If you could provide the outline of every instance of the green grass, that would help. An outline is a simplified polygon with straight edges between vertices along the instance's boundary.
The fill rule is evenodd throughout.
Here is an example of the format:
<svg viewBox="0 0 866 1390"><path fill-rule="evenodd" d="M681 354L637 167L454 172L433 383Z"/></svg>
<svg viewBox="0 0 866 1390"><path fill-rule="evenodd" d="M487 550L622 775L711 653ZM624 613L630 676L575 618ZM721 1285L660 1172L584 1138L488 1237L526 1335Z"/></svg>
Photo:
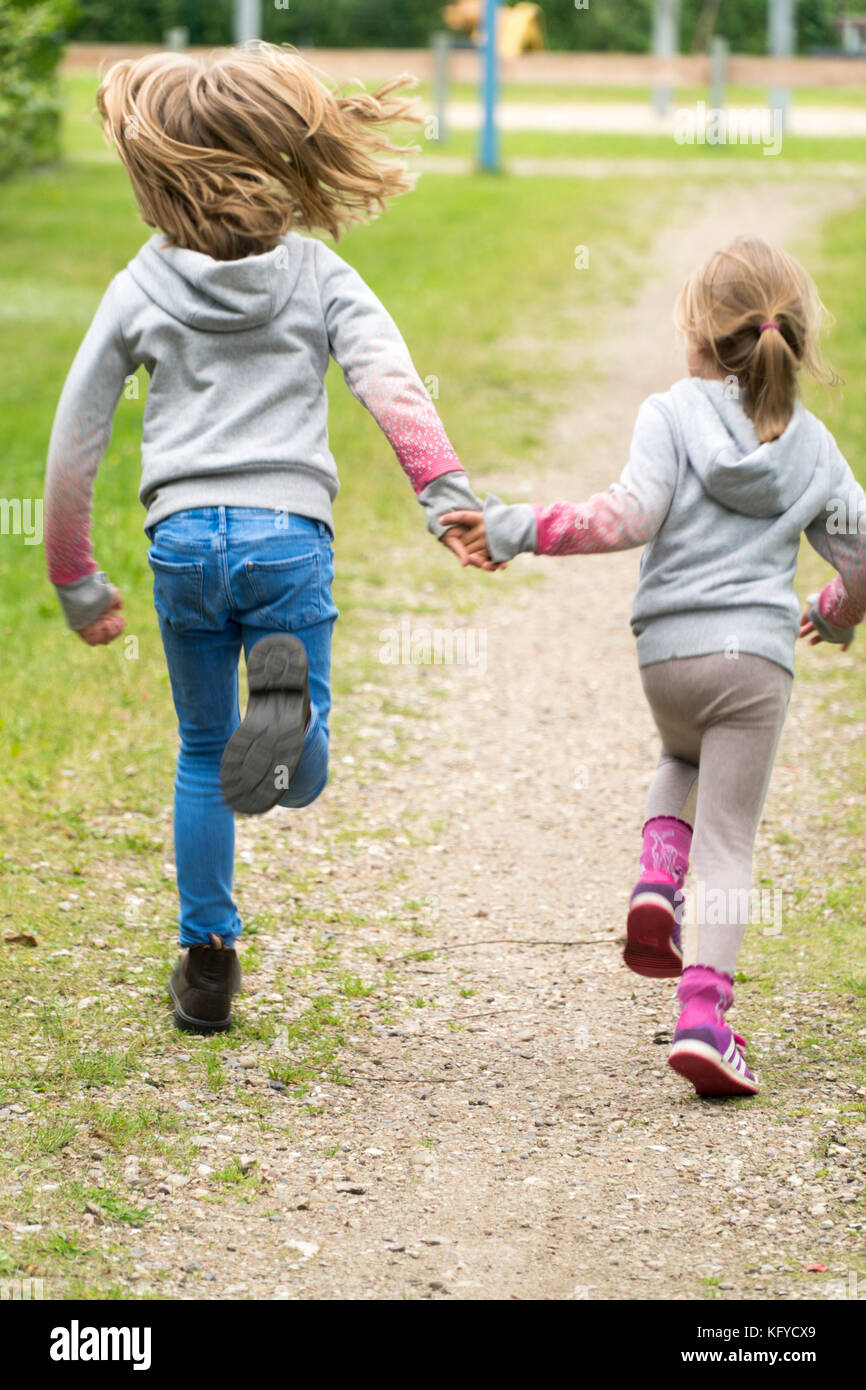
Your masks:
<svg viewBox="0 0 866 1390"><path fill-rule="evenodd" d="M642 135L586 132L566 133L505 131L502 135L502 153L506 165L509 158L558 159L597 159L675 161L688 167L690 173L700 171L711 173L721 165L729 170L731 165L757 162L773 177L786 170L796 171L806 164L847 163L862 164L866 158L866 148L861 136L837 137L785 136L779 154L767 155L760 144L699 145L695 144L677 144L672 134L652 134ZM475 158L479 137L471 132L456 131L440 144L422 141L425 159L443 155Z"/></svg>

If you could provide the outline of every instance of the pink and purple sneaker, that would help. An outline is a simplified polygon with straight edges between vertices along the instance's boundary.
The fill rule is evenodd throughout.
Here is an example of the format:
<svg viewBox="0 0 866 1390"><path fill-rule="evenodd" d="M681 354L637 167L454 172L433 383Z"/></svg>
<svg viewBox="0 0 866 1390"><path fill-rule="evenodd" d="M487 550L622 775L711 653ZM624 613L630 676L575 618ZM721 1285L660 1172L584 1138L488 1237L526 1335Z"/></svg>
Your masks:
<svg viewBox="0 0 866 1390"><path fill-rule="evenodd" d="M732 1032L730 1027L709 1022L697 1026L676 1028L673 1037L673 1044L668 1060L670 1066L679 1074L692 1083L699 1096L721 1096L754 1095L759 1091L758 1081L748 1066L745 1057L746 1044L744 1038Z"/></svg>
<svg viewBox="0 0 866 1390"><path fill-rule="evenodd" d="M746 1041L726 1024L725 1015L733 1003L733 980L731 975L703 963L684 969L677 992L683 1011L675 1028L669 1066L692 1083L699 1096L722 1096L755 1095L758 1090L758 1082L745 1060Z"/></svg>
<svg viewBox="0 0 866 1390"><path fill-rule="evenodd" d="M639 975L654 978L673 978L679 976L682 968L681 920L684 897L682 892L673 882L650 879L641 879L632 893L627 921L627 941L623 953L623 960L627 967Z"/></svg>
<svg viewBox="0 0 866 1390"><path fill-rule="evenodd" d="M624 963L637 974L652 978L671 978L679 976L682 965L681 928L684 902L683 887L688 869L692 830L688 823L672 816L657 816L647 820L643 827L643 842L640 860L640 878L631 896L627 925L627 942L623 954Z"/></svg>

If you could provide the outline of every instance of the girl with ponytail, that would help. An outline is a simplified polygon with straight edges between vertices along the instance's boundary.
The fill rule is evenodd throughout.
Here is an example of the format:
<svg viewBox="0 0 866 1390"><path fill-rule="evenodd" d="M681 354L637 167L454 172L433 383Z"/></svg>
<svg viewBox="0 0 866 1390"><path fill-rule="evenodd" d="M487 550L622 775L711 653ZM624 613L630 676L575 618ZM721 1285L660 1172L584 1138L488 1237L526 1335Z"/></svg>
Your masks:
<svg viewBox="0 0 866 1390"><path fill-rule="evenodd" d="M752 849L792 688L796 637L848 646L866 610L866 497L827 429L797 398L800 372L833 383L817 349L824 311L812 280L790 254L759 239L742 239L713 255L689 278L676 304L675 320L685 339L689 377L645 401L638 414L628 462L618 483L582 504L508 505L488 496L483 512L449 512L442 523L464 526L463 543L476 561L503 562L522 552L568 556L646 545L631 616L642 682L662 743L646 804L639 878L630 900L624 961L632 971L650 977L679 977L680 1014L669 1062L704 1095L754 1095L759 1084L746 1059L745 1041L727 1025L738 951L755 906L751 891ZM838 574L801 618L793 583L802 534ZM685 889L691 859L696 884Z"/></svg>

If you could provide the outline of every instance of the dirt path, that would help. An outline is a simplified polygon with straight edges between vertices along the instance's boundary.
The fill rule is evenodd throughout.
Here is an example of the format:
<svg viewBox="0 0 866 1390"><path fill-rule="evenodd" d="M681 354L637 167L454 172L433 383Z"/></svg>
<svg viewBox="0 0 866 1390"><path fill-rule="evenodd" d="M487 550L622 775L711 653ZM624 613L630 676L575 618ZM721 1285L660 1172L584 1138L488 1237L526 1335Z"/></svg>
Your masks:
<svg viewBox="0 0 866 1390"><path fill-rule="evenodd" d="M315 980L308 936L377 989L355 1003L357 1021L338 1054L346 1085L322 1082L302 1104L267 1087L268 1068L289 1041L224 1052L230 1093L183 1090L203 1169L175 1192L167 1182L160 1216L128 1239L138 1263L134 1288L144 1292L162 1267L161 1293L177 1297L665 1298L814 1296L804 1265L818 1257L841 1265L860 1240L833 1205L834 1169L812 1161L816 1124L791 1118L769 1067L763 1095L749 1104L699 1103L665 1065L674 999L671 983L639 980L621 967L618 942L635 865L643 798L655 758L655 735L642 698L627 617L638 566L638 553L554 563L526 559L491 584L490 599L470 621L486 642L486 668L395 666L348 702L359 733L349 753L337 723L334 784L309 815L241 825L241 900L280 915L287 890L268 881L311 869L298 926L272 926L254 938L263 958L250 978L245 1017L296 1017L286 964L303 958ZM578 396L550 433L560 472L533 490L540 498L585 495L619 473L638 403L681 371L669 311L684 268L732 233L753 229L780 241L802 236L828 207L793 185L770 192L722 187L670 225L659 240L653 277L634 305L611 306L611 337L594 352L605 383ZM258 1179L211 1202L210 1171L231 1154ZM789 817L782 771L771 793L765 827ZM231 1088L261 1087L261 1122L231 1100ZM808 720L807 695L797 690L789 738ZM496 478L490 487L518 497L518 480ZM413 628L454 618L415 614ZM195 1045L180 1040L178 1066Z"/></svg>

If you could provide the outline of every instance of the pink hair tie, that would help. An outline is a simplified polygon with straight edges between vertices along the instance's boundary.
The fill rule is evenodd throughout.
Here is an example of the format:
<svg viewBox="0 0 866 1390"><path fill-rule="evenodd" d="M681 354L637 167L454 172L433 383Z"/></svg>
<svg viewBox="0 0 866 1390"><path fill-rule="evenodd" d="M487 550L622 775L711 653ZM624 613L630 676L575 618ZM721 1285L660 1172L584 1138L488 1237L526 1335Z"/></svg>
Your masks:
<svg viewBox="0 0 866 1390"><path fill-rule="evenodd" d="M774 329L779 330L779 324L775 321L768 321L760 324L759 335L768 329Z"/></svg>

